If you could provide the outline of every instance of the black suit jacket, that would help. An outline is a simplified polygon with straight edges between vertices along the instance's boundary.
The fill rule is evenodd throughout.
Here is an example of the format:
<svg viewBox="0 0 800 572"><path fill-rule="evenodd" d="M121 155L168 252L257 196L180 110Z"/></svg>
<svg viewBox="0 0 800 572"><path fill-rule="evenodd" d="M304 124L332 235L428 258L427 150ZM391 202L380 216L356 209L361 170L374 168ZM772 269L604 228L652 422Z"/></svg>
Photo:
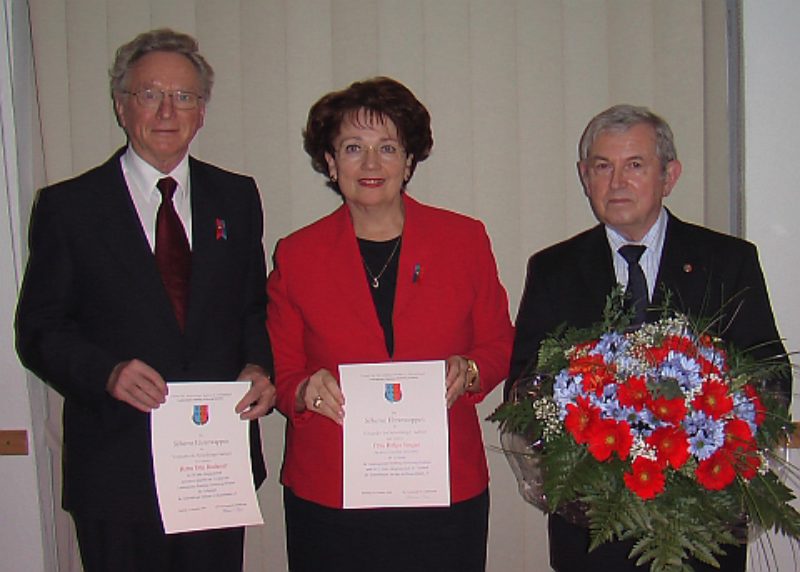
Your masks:
<svg viewBox="0 0 800 572"><path fill-rule="evenodd" d="M75 178L40 190L31 217L29 258L17 310L16 327L18 353L25 365L64 396L63 508L91 517L136 520L158 519L150 447L149 416L111 397L105 390L109 375L117 363L137 357L157 370L167 381L234 380L247 362L272 370L272 358L265 326L266 304L261 202L254 180L190 158L192 222L192 267L189 305L185 333L180 331L151 251L129 193L119 164L123 148L104 164ZM254 478L257 486L266 478L257 423L250 424ZM224 221L227 237L217 235L217 221Z"/></svg>
<svg viewBox="0 0 800 572"><path fill-rule="evenodd" d="M785 349L779 339L755 245L747 241L684 222L670 213L651 307L662 305L665 291L671 291L676 308L694 317L720 316L715 330L723 339L743 350L750 350L756 358L785 356ZM541 341L563 322L572 327L587 327L600 320L607 297L616 284L612 256L603 225L597 226L535 254L529 260L526 282L516 321L516 334L506 389L527 370L533 369ZM780 389L788 396L790 388L788 379L782 379ZM647 319L658 317L651 311Z"/></svg>
<svg viewBox="0 0 800 572"><path fill-rule="evenodd" d="M652 305L656 307L663 303L665 290L671 291L676 307L691 316L719 316L716 331L723 339L743 350L749 349L756 358L779 357L788 364L785 349L779 339L755 246L746 241L683 222L670 213ZM603 225L599 225L537 253L529 261L526 282L516 321L516 333L509 376L505 389L506 398L514 382L525 373L534 371L540 343L558 326L564 323L572 327L587 327L600 320L607 297L616 284L611 251ZM572 525L558 515L550 517L549 528L551 565L560 572L584 572L589 569L622 571L646 569L635 567L627 557L632 543L609 543L588 554L589 537L587 529ZM721 562L723 571L744 570L745 547L726 547L729 556ZM774 381L788 403L791 379L787 376ZM711 569L698 562L691 562L697 571ZM657 312L649 312L648 321L657 318Z"/></svg>

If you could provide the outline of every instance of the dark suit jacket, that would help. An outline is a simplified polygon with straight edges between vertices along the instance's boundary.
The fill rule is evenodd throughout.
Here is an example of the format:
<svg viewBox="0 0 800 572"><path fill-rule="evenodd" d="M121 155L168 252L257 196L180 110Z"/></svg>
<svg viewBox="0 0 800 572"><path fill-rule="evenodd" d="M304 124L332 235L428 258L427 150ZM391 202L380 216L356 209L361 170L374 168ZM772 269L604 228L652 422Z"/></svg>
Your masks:
<svg viewBox="0 0 800 572"><path fill-rule="evenodd" d="M665 290L672 292L674 304L682 311L694 317L720 316L716 331L723 339L743 350L750 349L756 358L785 356L785 349L779 339L756 249L752 243L681 221L669 212L664 246L651 307L663 304ZM535 254L529 260L526 282L516 321L516 336L506 391L525 370L533 368L541 341L563 322L572 327L586 327L600 320L607 296L616 284L611 251L602 224ZM788 396L790 389L788 379L783 379L780 388ZM648 320L658 317L656 312L650 312Z"/></svg>
<svg viewBox="0 0 800 572"><path fill-rule="evenodd" d="M743 350L751 349L753 355L759 359L779 356L788 363L785 350L779 339L755 246L746 241L683 222L670 213L652 305L662 305L665 289L672 292L674 305L691 316L720 316L716 331L725 340ZM599 225L537 253L530 258L525 286L516 321L516 332L509 377L505 389L507 397L513 382L526 372L535 370L536 359L542 340L562 323L575 327L587 327L600 320L607 297L616 284L611 251L603 225ZM571 525L555 515L550 522L550 547L551 563L558 572L583 572L588 569L624 571L636 569L627 557L631 544L610 543L587 555L588 533L586 529ZM744 549L729 548L730 559L723 564L723 570L744 570ZM774 381L788 402L791 381L789 376ZM649 312L648 320L657 319L657 312Z"/></svg>
<svg viewBox="0 0 800 572"><path fill-rule="evenodd" d="M34 205L30 230L30 254L17 310L16 327L18 353L25 365L64 396L63 506L84 516L130 520L159 519L151 461L149 416L111 397L105 390L108 378L116 363L136 358L152 366L167 380L234 380L246 363L258 364L271 372L271 353L265 327L265 268L262 243L262 209L254 179L231 173L190 158L193 242L190 299L185 334L180 331L118 162L124 148L102 165L78 177L41 190ZM254 475L257 485L266 477L256 422L250 425ZM224 221L228 238L216 236L217 218Z"/></svg>
<svg viewBox="0 0 800 572"><path fill-rule="evenodd" d="M322 367L338 378L339 364L394 361L443 360L452 355L465 355L477 361L480 373L481 392L461 396L448 411L449 433L451 500L456 503L479 495L488 486L488 473L476 405L506 377L513 335L506 293L499 280L496 264L484 226L478 221L455 213L421 204L404 194L405 218L392 320L395 344L393 356L389 356L369 288L348 208L344 205L333 213L283 239L276 248L274 268L268 280L269 304L268 328L275 340L277 406L287 418L286 449L281 481L300 497L332 508L342 507L342 428L325 417L306 411L297 414L294 409L297 386Z"/></svg>

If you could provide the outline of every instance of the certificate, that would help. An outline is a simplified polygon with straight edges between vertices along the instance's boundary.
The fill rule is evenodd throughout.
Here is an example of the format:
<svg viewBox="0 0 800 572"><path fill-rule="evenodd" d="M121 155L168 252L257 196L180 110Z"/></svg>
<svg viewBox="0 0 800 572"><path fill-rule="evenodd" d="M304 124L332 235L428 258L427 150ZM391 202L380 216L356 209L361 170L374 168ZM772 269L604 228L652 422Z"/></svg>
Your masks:
<svg viewBox="0 0 800 572"><path fill-rule="evenodd" d="M343 365L339 367L340 381L345 400L343 471L343 507L350 508L448 506L450 501L447 410L445 395L445 365L442 361Z"/></svg>
<svg viewBox="0 0 800 572"><path fill-rule="evenodd" d="M264 524L256 498L251 469L249 438L249 422L240 419L234 408L250 387L250 381L232 382L203 382L169 383L167 401L151 413L151 431L153 463L158 500L165 532L170 533L258 524Z"/></svg>

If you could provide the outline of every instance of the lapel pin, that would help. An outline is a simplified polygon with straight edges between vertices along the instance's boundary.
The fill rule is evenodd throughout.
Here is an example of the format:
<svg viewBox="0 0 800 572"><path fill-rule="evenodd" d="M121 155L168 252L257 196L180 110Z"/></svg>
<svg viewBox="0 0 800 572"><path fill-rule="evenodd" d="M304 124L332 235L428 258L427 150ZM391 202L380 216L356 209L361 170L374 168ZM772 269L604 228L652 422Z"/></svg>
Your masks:
<svg viewBox="0 0 800 572"><path fill-rule="evenodd" d="M684 263L683 267L682 268L684 273L691 273L693 270L693 268L691 264L689 263Z"/></svg>
<svg viewBox="0 0 800 572"><path fill-rule="evenodd" d="M414 265L414 270L412 279L412 283L416 283L420 282L421 278L421 265L418 263Z"/></svg>
<svg viewBox="0 0 800 572"><path fill-rule="evenodd" d="M216 218L215 223L215 235L217 241L222 240L227 240L227 233L226 224L224 219Z"/></svg>

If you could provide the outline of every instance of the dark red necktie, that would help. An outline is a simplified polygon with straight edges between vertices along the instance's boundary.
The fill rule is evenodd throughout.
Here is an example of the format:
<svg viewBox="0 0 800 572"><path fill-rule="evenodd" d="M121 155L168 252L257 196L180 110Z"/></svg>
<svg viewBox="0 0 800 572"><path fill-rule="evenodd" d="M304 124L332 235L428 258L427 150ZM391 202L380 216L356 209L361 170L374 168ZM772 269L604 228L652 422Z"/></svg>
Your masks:
<svg viewBox="0 0 800 572"><path fill-rule="evenodd" d="M178 322L182 331L184 330L189 296L189 282L191 270L191 255L189 245L184 228L176 211L172 200L178 183L171 177L159 179L157 186L162 195L162 201L157 213L156 224L156 236L155 257L163 282L172 305Z"/></svg>

